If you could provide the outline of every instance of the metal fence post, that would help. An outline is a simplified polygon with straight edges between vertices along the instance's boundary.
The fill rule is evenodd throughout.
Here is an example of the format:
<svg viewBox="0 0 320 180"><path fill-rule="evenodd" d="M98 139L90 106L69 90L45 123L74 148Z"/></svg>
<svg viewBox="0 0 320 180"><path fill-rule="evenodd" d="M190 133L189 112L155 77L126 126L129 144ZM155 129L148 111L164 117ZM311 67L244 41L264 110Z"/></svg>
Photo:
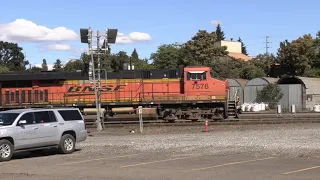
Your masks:
<svg viewBox="0 0 320 180"><path fill-rule="evenodd" d="M293 116L294 114L295 116L296 112L295 104L292 104L291 107L291 112Z"/></svg>
<svg viewBox="0 0 320 180"><path fill-rule="evenodd" d="M138 109L139 118L140 128L140 133L144 132L143 131L143 124L142 111L142 106L139 106Z"/></svg>
<svg viewBox="0 0 320 180"><path fill-rule="evenodd" d="M282 116L282 109L281 105L277 105L277 117L280 116Z"/></svg>

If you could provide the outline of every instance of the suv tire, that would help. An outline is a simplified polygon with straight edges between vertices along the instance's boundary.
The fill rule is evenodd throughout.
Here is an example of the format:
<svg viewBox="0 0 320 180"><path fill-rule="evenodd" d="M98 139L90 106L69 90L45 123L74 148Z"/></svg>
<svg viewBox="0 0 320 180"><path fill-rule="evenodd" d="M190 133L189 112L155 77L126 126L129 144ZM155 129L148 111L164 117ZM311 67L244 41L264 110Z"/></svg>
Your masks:
<svg viewBox="0 0 320 180"><path fill-rule="evenodd" d="M59 147L59 151L64 154L70 154L74 152L75 148L75 139L72 135L68 134L66 134L62 136Z"/></svg>
<svg viewBox="0 0 320 180"><path fill-rule="evenodd" d="M1 139L3 140L0 140L0 162L7 161L9 161L12 157L14 152L14 148L11 142L5 139Z"/></svg>

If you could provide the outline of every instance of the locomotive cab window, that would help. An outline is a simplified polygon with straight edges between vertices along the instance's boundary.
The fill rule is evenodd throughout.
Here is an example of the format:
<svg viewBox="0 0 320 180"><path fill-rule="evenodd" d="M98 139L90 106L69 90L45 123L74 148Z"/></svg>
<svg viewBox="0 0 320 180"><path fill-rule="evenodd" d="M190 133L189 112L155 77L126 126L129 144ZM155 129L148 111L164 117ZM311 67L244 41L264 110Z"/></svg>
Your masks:
<svg viewBox="0 0 320 180"><path fill-rule="evenodd" d="M214 71L211 70L210 73L211 78L214 78Z"/></svg>
<svg viewBox="0 0 320 180"><path fill-rule="evenodd" d="M188 72L187 75L187 80L205 80L207 79L206 72L202 71L195 71L191 72Z"/></svg>

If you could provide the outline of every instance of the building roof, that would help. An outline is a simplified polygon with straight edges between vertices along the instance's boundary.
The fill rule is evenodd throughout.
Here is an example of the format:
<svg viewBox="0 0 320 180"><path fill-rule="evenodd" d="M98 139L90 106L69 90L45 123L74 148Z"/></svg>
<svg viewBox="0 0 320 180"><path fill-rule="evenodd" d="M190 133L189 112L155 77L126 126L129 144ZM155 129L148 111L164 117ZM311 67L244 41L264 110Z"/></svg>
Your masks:
<svg viewBox="0 0 320 180"><path fill-rule="evenodd" d="M320 78L311 78L307 77L293 76L284 76L278 80L278 84L301 84L306 88L307 94L320 94Z"/></svg>
<svg viewBox="0 0 320 180"><path fill-rule="evenodd" d="M262 77L257 77L259 78L254 78L250 80L246 83L246 87L251 86L263 86L270 83L275 83L280 79L278 78Z"/></svg>
<svg viewBox="0 0 320 180"><path fill-rule="evenodd" d="M228 79L229 81L229 86L232 87L240 87L245 88L246 83L250 80L244 79L234 79L230 78Z"/></svg>
<svg viewBox="0 0 320 180"><path fill-rule="evenodd" d="M236 59L241 59L245 61L248 61L253 59L253 58L241 53L228 52L228 56L229 56Z"/></svg>
<svg viewBox="0 0 320 180"><path fill-rule="evenodd" d="M244 79L235 79L238 83L239 81L239 84L243 87L241 88L245 88L246 83L250 80Z"/></svg>

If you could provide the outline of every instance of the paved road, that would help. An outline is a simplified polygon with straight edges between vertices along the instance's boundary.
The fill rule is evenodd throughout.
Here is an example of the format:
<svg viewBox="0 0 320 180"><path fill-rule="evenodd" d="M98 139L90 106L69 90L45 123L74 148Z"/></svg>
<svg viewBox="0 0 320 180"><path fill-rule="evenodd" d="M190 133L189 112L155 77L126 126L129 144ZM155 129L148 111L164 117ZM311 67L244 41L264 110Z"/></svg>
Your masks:
<svg viewBox="0 0 320 180"><path fill-rule="evenodd" d="M77 179L82 180L87 179L94 180L117 179L132 180L153 179L178 180L176 179L191 180L199 179L204 180L221 179L225 180L242 179L263 179L292 180L301 179L305 180L310 179L319 179L320 175L320 158L298 158L270 157L236 156L216 156L214 155L210 156L206 155L200 156L176 156L168 155L164 156L154 152L124 154L120 154L107 156L83 155L80 150L71 155L52 155L51 152L42 154L37 157L33 157L28 154L16 156L12 161L0 163L0 179L10 180L12 179L23 180L30 180L39 179L43 180L66 179Z"/></svg>

